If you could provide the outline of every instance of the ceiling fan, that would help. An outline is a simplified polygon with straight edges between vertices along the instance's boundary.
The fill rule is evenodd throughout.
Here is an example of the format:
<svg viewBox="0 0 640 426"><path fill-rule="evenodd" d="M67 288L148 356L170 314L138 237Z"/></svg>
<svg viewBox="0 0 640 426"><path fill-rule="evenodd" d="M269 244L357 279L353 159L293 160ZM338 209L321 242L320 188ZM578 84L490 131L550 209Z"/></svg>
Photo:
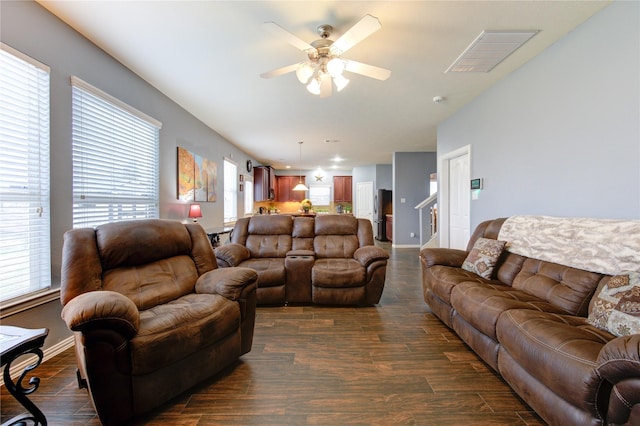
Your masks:
<svg viewBox="0 0 640 426"><path fill-rule="evenodd" d="M351 72L380 80L385 80L390 77L391 71L386 69L342 58L342 54L370 35L381 28L379 20L374 16L367 14L358 22L335 41L329 39L334 28L330 25L321 25L317 27L317 32L321 38L310 43L305 42L273 22L266 22L263 27L307 54L307 60L260 74L262 78L271 78L295 71L298 79L301 83L306 85L308 91L321 97L329 97L332 92L332 81L340 92L350 81L342 75L343 71Z"/></svg>

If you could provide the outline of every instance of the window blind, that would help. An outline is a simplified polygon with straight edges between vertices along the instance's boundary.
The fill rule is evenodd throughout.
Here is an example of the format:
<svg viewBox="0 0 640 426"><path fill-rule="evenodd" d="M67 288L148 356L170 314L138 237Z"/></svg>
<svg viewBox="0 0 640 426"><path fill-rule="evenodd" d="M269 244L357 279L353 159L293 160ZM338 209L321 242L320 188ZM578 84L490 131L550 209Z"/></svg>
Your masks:
<svg viewBox="0 0 640 426"><path fill-rule="evenodd" d="M92 227L108 222L159 217L158 173L159 137L160 123L76 77L72 77L72 119L73 193L73 228Z"/></svg>
<svg viewBox="0 0 640 426"><path fill-rule="evenodd" d="M49 68L0 42L0 302L50 288L51 284L49 156L50 147L49 134Z"/></svg>

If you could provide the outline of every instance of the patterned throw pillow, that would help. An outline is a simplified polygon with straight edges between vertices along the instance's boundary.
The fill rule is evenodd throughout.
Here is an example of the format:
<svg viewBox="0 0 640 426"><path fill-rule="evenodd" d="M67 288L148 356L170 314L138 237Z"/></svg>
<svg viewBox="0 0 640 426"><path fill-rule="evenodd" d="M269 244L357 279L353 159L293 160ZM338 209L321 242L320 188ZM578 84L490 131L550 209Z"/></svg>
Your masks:
<svg viewBox="0 0 640 426"><path fill-rule="evenodd" d="M506 244L506 241L502 241L484 238L478 238L462 265L462 269L473 272L486 279L490 279L494 268Z"/></svg>
<svg viewBox="0 0 640 426"><path fill-rule="evenodd" d="M596 297L588 316L588 322L592 325L601 329L608 331L616 336L620 336L640 333L640 272L626 271L611 278Z"/></svg>

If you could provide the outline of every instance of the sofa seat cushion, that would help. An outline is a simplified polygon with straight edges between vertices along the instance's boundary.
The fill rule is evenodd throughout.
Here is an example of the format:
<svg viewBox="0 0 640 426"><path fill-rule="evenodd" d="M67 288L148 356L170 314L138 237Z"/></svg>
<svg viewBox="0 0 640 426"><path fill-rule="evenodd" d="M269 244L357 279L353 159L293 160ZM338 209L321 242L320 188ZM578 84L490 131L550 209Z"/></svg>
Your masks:
<svg viewBox="0 0 640 426"><path fill-rule="evenodd" d="M501 314L510 309L530 309L535 311L561 313L565 313L550 303L524 292L505 285L493 283L464 282L455 286L451 293L451 305L457 312L463 318L475 328L496 341L496 324Z"/></svg>
<svg viewBox="0 0 640 426"><path fill-rule="evenodd" d="M546 387L575 406L590 412L595 412L596 400L602 382L596 371L596 362L600 351L614 336L589 324L586 318L524 309L513 309L500 316L497 325L497 336L501 346L500 352L506 351L520 367L524 369ZM499 354L498 367L502 368Z"/></svg>
<svg viewBox="0 0 640 426"><path fill-rule="evenodd" d="M355 259L339 258L316 259L312 271L312 285L320 287L334 287L338 288L353 287L363 286L366 276L366 272L363 266Z"/></svg>
<svg viewBox="0 0 640 426"><path fill-rule="evenodd" d="M192 293L165 304L140 312L140 327L138 333L131 341L132 375L144 375L158 370L191 355L203 348L219 341L231 334L238 332L241 319L239 305L219 295L209 294L198 294Z"/></svg>
<svg viewBox="0 0 640 426"><path fill-rule="evenodd" d="M255 270L258 274L258 287L268 287L284 285L286 276L285 269L285 258L253 258L242 262L239 266L249 268Z"/></svg>
<svg viewBox="0 0 640 426"><path fill-rule="evenodd" d="M455 286L463 282L489 283L490 281L482 278L476 274L472 272L464 270L458 267L435 265L422 272L428 275L428 284L433 294L434 294L443 301L450 305L451 292Z"/></svg>

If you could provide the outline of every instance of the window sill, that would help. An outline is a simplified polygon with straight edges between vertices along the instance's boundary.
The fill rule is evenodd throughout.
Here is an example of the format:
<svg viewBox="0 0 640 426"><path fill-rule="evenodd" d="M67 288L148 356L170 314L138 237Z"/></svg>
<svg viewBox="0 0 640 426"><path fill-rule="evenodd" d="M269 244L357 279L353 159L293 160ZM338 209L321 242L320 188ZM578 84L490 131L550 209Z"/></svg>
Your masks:
<svg viewBox="0 0 640 426"><path fill-rule="evenodd" d="M16 314L50 302L59 299L60 295L60 289L58 288L51 289L18 298L14 300L6 302L2 302L0 312L0 319L2 319Z"/></svg>

